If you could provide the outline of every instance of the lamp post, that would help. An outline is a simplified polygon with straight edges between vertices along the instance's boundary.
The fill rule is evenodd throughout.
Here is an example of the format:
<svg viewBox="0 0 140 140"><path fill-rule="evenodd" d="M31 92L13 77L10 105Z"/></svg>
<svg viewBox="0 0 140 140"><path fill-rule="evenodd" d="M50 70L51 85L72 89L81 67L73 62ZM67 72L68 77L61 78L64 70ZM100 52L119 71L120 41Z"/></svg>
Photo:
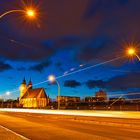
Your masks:
<svg viewBox="0 0 140 140"><path fill-rule="evenodd" d="M7 98L6 97L6 96L10 96L11 94L11 92L7 91L6 93L0 96L0 99L2 99L2 103L1 107L4 108L4 104Z"/></svg>
<svg viewBox="0 0 140 140"><path fill-rule="evenodd" d="M36 15L36 14L35 10L31 9L24 9L26 10L18 9L15 9L7 11L0 15L0 19L7 15L11 13L17 13L18 12L23 13L30 18L34 18Z"/></svg>
<svg viewBox="0 0 140 140"><path fill-rule="evenodd" d="M50 75L48 78L49 81L52 82L56 82L58 87L58 99L57 97L58 103L58 111L60 108L60 85L58 81L57 81L55 76L54 75Z"/></svg>

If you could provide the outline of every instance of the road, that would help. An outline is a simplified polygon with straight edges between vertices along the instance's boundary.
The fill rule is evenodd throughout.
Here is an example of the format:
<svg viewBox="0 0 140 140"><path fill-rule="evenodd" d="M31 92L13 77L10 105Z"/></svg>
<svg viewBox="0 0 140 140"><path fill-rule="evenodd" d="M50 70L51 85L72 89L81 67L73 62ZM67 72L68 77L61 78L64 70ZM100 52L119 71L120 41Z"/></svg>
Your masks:
<svg viewBox="0 0 140 140"><path fill-rule="evenodd" d="M62 115L58 115L38 114L32 113L10 112L1 112L0 110L0 126L7 128L16 134L18 134L23 137L28 139L35 140L115 140L113 139L120 140L136 140L140 139L140 127L133 127L121 124L121 125L118 125L114 123L110 123L110 125L108 125L111 120L112 122L112 118L104 117L95 117L95 122L83 120L75 120L69 119L69 117L68 116L64 117L59 117ZM140 124L140 120L139 119L135 120L133 119L119 118L116 122L121 119L121 123L124 122L128 122L134 121L133 125L135 126L135 124ZM1 135L1 130L0 133L0 140L2 140ZM7 135L4 140L8 139L8 135Z"/></svg>

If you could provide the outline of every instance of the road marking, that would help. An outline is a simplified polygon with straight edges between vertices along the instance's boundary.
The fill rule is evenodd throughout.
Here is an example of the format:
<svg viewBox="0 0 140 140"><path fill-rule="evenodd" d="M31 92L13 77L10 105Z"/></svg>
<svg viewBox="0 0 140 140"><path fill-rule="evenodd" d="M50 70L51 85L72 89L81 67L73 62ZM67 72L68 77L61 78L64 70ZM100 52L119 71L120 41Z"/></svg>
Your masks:
<svg viewBox="0 0 140 140"><path fill-rule="evenodd" d="M29 140L31 139L27 138L24 136L13 131L1 125L0 126L1 128L5 129L5 130L10 132L16 135L17 136L18 136L23 139L25 140Z"/></svg>

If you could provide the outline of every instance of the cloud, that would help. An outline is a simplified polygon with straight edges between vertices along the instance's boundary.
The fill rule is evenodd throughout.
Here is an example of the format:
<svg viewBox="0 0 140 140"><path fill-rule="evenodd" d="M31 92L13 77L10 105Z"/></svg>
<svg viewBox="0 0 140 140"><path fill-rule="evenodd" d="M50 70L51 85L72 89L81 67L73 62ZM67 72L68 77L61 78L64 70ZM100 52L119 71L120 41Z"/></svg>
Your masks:
<svg viewBox="0 0 140 140"><path fill-rule="evenodd" d="M13 68L12 67L12 66L6 63L2 62L0 62L0 72L5 71Z"/></svg>
<svg viewBox="0 0 140 140"><path fill-rule="evenodd" d="M115 46L111 41L107 43L102 42L104 43L99 44L98 48L97 46L96 48L93 44L84 46L79 52L77 52L76 56L76 60L82 62L102 62L112 60L112 59L121 57L123 58L116 60L118 61L114 61L108 64L115 66L120 66L126 63L126 62L123 57L125 53L120 49L118 49L117 45ZM125 59L126 61L126 58Z"/></svg>
<svg viewBox="0 0 140 140"><path fill-rule="evenodd" d="M66 87L75 88L82 85L80 84L82 83L75 81L77 80L66 80L64 83L65 88Z"/></svg>
<svg viewBox="0 0 140 140"><path fill-rule="evenodd" d="M76 55L78 60L81 61L98 60L102 61L111 59L115 57L122 56L124 55L124 49L126 46L125 42L129 43L132 42L137 42L140 40L139 35L140 30L139 25L140 23L139 12L136 11L140 8L140 1L123 0L113 1L109 1L95 0L93 1L88 1L88 4L85 13L83 17L84 22L92 23L93 21L93 27L90 27L90 23L89 26L92 31L91 40L93 40L94 41L90 43L85 45ZM122 65L124 61L120 60L122 61L111 63L117 66L118 66ZM100 43L96 44L97 40ZM107 40L102 40L105 39Z"/></svg>
<svg viewBox="0 0 140 140"><path fill-rule="evenodd" d="M25 71L27 69L24 67L20 67L16 69L19 71Z"/></svg>
<svg viewBox="0 0 140 140"><path fill-rule="evenodd" d="M140 78L140 73L128 73L128 74L115 77L110 79L106 82L107 88L114 90L123 90L135 88L140 88L140 81L139 76Z"/></svg>
<svg viewBox="0 0 140 140"><path fill-rule="evenodd" d="M42 60L47 58L51 56L54 52L54 50L53 49L46 46L41 45L41 43L36 43L38 42L34 41L31 43L30 42L26 44L27 43L19 42L15 41L14 43L9 41L9 40L4 39L6 40L4 40L0 41L1 45L0 50L0 54L1 58L5 58L7 59L21 61L19 60L24 61L22 60L27 61L33 61Z"/></svg>
<svg viewBox="0 0 140 140"><path fill-rule="evenodd" d="M61 71L64 72L64 69L62 67L62 63L60 62L56 62L58 63L55 63L56 68Z"/></svg>
<svg viewBox="0 0 140 140"><path fill-rule="evenodd" d="M104 16L104 14L105 16L107 12L111 11L116 8L120 7L124 8L123 6L127 5L128 4L130 0L123 0L111 1L107 0L109 1L97 0L93 0L95 1L89 0L88 3L84 16L85 19L89 19L95 17L96 15L100 15L101 12L103 15L102 19Z"/></svg>
<svg viewBox="0 0 140 140"><path fill-rule="evenodd" d="M1 46L0 49L0 56L8 59L17 60L24 60L28 61L33 59L34 61L47 58L55 54L59 50L65 48L74 46L78 44L81 47L84 39L86 43L86 38L89 38L94 41L97 39L101 40L104 36L109 39L102 47L99 45L101 51L96 51L96 49L92 50L87 58L87 54L84 48L81 53L79 57L85 60L95 58L95 56L101 56L96 59L106 56L104 55L107 51L107 55L114 54L117 50L121 48L113 42L109 44L107 42L114 41L119 41L123 39L128 37L128 41L132 37L139 36L139 27L140 23L139 16L139 1L121 0L114 1L92 0L83 0L81 3L81 0L72 0L68 1L62 0L58 2L54 2L50 0L41 0L41 10L44 9L44 15L42 20L41 29L31 28L26 28L22 26L26 23L19 22L17 17L13 18L8 17L10 22L3 21L0 26L2 30L1 33L4 37L0 41ZM6 9L10 8L11 5L7 4L3 4L5 2L0 2L2 3L1 9L6 6ZM91 46L94 44L89 44L89 46L86 45L85 47L95 48L96 47ZM16 0L12 4L13 6L20 2ZM10 42L11 39L15 41ZM80 39L82 35L82 40ZM81 48L77 49L81 50ZM92 56L92 52L94 52Z"/></svg>
<svg viewBox="0 0 140 140"><path fill-rule="evenodd" d="M47 62L43 62L32 66L28 69L31 70L41 72L47 67L51 65L52 62L48 61Z"/></svg>
<svg viewBox="0 0 140 140"><path fill-rule="evenodd" d="M105 86L105 82L101 80L89 80L86 82L86 86L90 89L97 87L102 88Z"/></svg>
<svg viewBox="0 0 140 140"><path fill-rule="evenodd" d="M110 79L106 81L100 80L89 80L86 82L86 86L90 89L97 87L106 89L110 91L130 91L128 90L132 91L130 90L140 89L140 73L129 73L127 74L118 76L111 78Z"/></svg>

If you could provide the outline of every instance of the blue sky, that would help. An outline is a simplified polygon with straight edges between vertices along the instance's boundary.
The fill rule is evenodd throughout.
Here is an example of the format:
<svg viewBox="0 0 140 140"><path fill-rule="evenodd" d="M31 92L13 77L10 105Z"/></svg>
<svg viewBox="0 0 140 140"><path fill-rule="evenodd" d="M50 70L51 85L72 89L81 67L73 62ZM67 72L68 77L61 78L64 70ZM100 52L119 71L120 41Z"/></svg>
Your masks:
<svg viewBox="0 0 140 140"><path fill-rule="evenodd" d="M68 73L81 69L80 65L84 64L83 68L104 62L115 58L122 57L121 59L96 67L58 79L61 86L61 95L68 95L81 96L81 97L94 95L99 89L103 89L110 95L120 93L136 92L140 91L140 62L134 57L132 62L128 57L123 58L125 55L125 50L130 43L135 44L139 51L140 16L140 0L119 0L115 1L109 0L104 1L102 0L58 0L44 0L40 1L34 0L16 0L12 2L9 0L0 0L0 14L8 10L15 9L22 9L26 5L30 5L32 2L38 9L38 20L26 22L23 20L23 14L19 13L13 13L6 16L0 20L0 78L1 76L0 85L0 95L3 95L7 91L13 91L13 89L17 89L20 85L24 77L29 81L31 77L33 84L35 84L46 80L49 74L54 74L56 77L62 75L68 71ZM55 98L57 94L57 86L45 83L37 86L38 87L44 87L51 98ZM10 98L16 98L19 96L19 92L13 92Z"/></svg>

